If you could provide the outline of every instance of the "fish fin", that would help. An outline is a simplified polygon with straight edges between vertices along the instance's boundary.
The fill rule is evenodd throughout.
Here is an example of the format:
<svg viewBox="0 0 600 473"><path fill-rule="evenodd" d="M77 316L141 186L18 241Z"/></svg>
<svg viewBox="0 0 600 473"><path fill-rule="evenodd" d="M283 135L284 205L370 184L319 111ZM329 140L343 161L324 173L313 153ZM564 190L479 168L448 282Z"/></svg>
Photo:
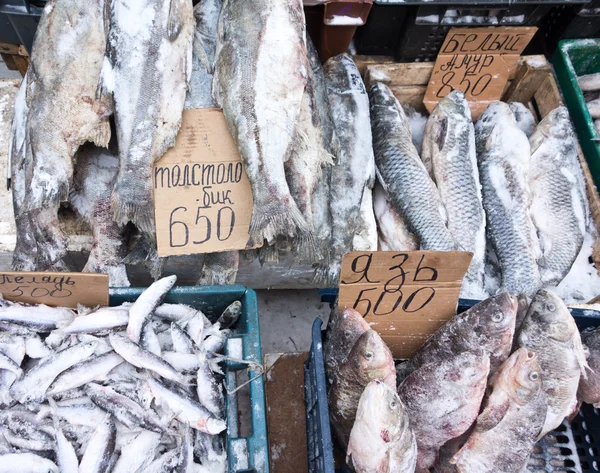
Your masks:
<svg viewBox="0 0 600 473"><path fill-rule="evenodd" d="M297 260L311 264L317 263L320 259L321 253L320 249L318 246L312 233L307 234L298 236L294 241L295 245L295 251L297 255Z"/></svg>
<svg viewBox="0 0 600 473"><path fill-rule="evenodd" d="M157 281L162 275L166 258L159 257L156 249L156 245L152 242L151 238L144 236L137 243L129 254L121 261L125 264L136 265L142 264L149 270L152 277Z"/></svg>
<svg viewBox="0 0 600 473"><path fill-rule="evenodd" d="M266 263L279 263L279 253L276 244L266 244L259 248L258 253L258 257L261 267Z"/></svg>
<svg viewBox="0 0 600 473"><path fill-rule="evenodd" d="M88 137L88 141L92 142L99 147L103 148L107 148L111 137L111 131L110 124L108 120L103 120L100 124Z"/></svg>
<svg viewBox="0 0 600 473"><path fill-rule="evenodd" d="M510 405L509 399L505 399L501 402L494 404L493 394L483 412L477 418L475 427L475 431L486 431L491 430L499 424L506 414Z"/></svg>
<svg viewBox="0 0 600 473"><path fill-rule="evenodd" d="M270 243L274 242L276 236L281 235L294 236L298 233L309 233L309 227L304 217L294 201L290 197L291 202L287 203L282 202L266 203L262 206L259 202L255 202L250 227L250 231L252 238L256 241L261 241L265 239Z"/></svg>
<svg viewBox="0 0 600 473"><path fill-rule="evenodd" d="M190 0L170 0L170 4L168 20L167 33L169 41L174 41L177 39L183 28L183 25L185 21L184 14L185 16L185 3Z"/></svg>

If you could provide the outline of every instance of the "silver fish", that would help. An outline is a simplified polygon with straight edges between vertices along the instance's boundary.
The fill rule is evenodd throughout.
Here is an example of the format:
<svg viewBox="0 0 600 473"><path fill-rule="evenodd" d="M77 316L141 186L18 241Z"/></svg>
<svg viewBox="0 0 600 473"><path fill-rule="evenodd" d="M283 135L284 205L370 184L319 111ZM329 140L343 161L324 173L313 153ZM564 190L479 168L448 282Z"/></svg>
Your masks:
<svg viewBox="0 0 600 473"><path fill-rule="evenodd" d="M354 236L358 228L364 189L372 184L374 176L374 162L369 113L369 100L364 84L355 63L349 55L342 54L328 60L324 67L332 118L340 145L338 160L331 170L330 191L330 208L332 226L329 256L329 267L319 266L315 278L319 281L333 285L339 278L341 260L344 254L352 249Z"/></svg>
<svg viewBox="0 0 600 473"><path fill-rule="evenodd" d="M379 246L382 251L410 251L419 249L419 242L417 237L412 233L404 219L396 210L391 202L389 195L380 183L376 182L373 193L374 207L374 211L377 222L377 227L379 239Z"/></svg>
<svg viewBox="0 0 600 473"><path fill-rule="evenodd" d="M592 404L596 407L600 406L600 330L596 328L594 331L585 331L580 334L585 348L589 349L589 356L587 360L589 367L587 374L587 378L581 377L578 390L578 398L583 402Z"/></svg>
<svg viewBox="0 0 600 473"><path fill-rule="evenodd" d="M25 338L25 353L31 358L43 358L52 354L52 350L46 344L39 336L39 335L35 333Z"/></svg>
<svg viewBox="0 0 600 473"><path fill-rule="evenodd" d="M52 396L68 390L76 388L93 381L104 381L111 370L120 364L124 362L123 358L115 352L108 352L108 353L98 356L89 359L73 366L59 375L50 386L45 395Z"/></svg>
<svg viewBox="0 0 600 473"><path fill-rule="evenodd" d="M5 341L0 344L0 350L17 364L21 364L25 356L26 350L26 346L23 338L19 337L14 337ZM14 402L9 390L18 377L16 374L5 370L0 370L0 408L6 408L11 406Z"/></svg>
<svg viewBox="0 0 600 473"><path fill-rule="evenodd" d="M226 251L224 252L210 253L205 255L204 262L196 285L230 285L235 283L239 266L239 251Z"/></svg>
<svg viewBox="0 0 600 473"><path fill-rule="evenodd" d="M536 122L535 118L529 108L523 104L519 102L509 102L508 105L515 119L517 125L524 133L528 138L532 135L534 131L536 126Z"/></svg>
<svg viewBox="0 0 600 473"><path fill-rule="evenodd" d="M401 106L388 87L380 83L371 86L370 94L371 106L371 120L376 164L380 181L389 194L390 198L396 209L405 219L412 231L419 237L421 249L444 251L455 250L459 248L455 239L447 229L445 212L437 189L430 177L412 142L410 126Z"/></svg>
<svg viewBox="0 0 600 473"><path fill-rule="evenodd" d="M111 1L109 43L102 73L102 89L113 93L115 121L119 146L120 168L112 196L116 221L123 224L131 221L144 233L154 233L154 214L152 188L152 165L174 144L180 125L191 68L194 22L192 0L145 0L133 3L126 0Z"/></svg>
<svg viewBox="0 0 600 473"><path fill-rule="evenodd" d="M437 105L427 121L423 139L422 158L437 186L441 199L446 210L448 229L463 250L473 252L473 257L466 276L471 281L483 283L484 258L486 246L485 231L485 213L483 208L476 154L474 129L469 105L462 91L454 90L443 98Z"/></svg>
<svg viewBox="0 0 600 473"><path fill-rule="evenodd" d="M116 437L116 427L112 416L108 414L103 422L96 429L86 448L80 463L79 472L94 473L108 473L112 457L115 449Z"/></svg>
<svg viewBox="0 0 600 473"><path fill-rule="evenodd" d="M11 358L5 354L0 350L0 369L6 370L14 373L18 377L22 377L23 371L17 363Z"/></svg>
<svg viewBox="0 0 600 473"><path fill-rule="evenodd" d="M133 342L138 343L140 339L141 333L144 326L151 317L155 309L162 301L168 292L173 286L177 280L176 276L168 276L155 282L144 291L132 305L129 309L129 321L127 327L127 335Z"/></svg>
<svg viewBox="0 0 600 473"><path fill-rule="evenodd" d="M96 342L88 342L79 344L61 351L41 360L35 367L27 371L23 377L15 382L10 389L10 393L13 398L24 404L41 401L43 398L47 389L58 375L74 365L84 360L93 354L97 344Z"/></svg>
<svg viewBox="0 0 600 473"><path fill-rule="evenodd" d="M127 448L121 450L121 453L111 473L126 473L142 471L148 466L154 457L157 448L160 442L161 435L152 431L143 430L140 434L127 445Z"/></svg>
<svg viewBox="0 0 600 473"><path fill-rule="evenodd" d="M171 410L175 415L177 419L193 428L210 434L215 435L221 432L226 428L226 424L223 420L216 418L204 407L196 401L189 397L168 387L156 380L151 378L146 381L154 396L157 402Z"/></svg>
<svg viewBox="0 0 600 473"><path fill-rule="evenodd" d="M600 117L600 98L596 98L598 99L591 100L585 103L587 104L588 110L590 114L593 119L599 119Z"/></svg>
<svg viewBox="0 0 600 473"><path fill-rule="evenodd" d="M130 286L125 267L122 261L127 251L127 237L125 227L113 221L114 212L111 199L111 194L118 171L119 162L118 157L101 148L85 146L77 152L77 166L75 170L73 186L70 198L71 204L81 218L91 227L93 236L93 245L83 272L102 273L109 275L109 287L126 287Z"/></svg>
<svg viewBox="0 0 600 473"><path fill-rule="evenodd" d="M60 327L60 331L67 334L75 334L79 333L96 334L108 333L112 330L120 329L127 326L129 319L129 311L130 305L123 305L115 307L101 307L94 310L90 314L79 315L65 325Z"/></svg>
<svg viewBox="0 0 600 473"><path fill-rule="evenodd" d="M152 323L148 322L143 328L142 333L140 340L139 345L142 349L154 354L155 355L160 357L162 353L162 348L158 337L152 326Z"/></svg>
<svg viewBox="0 0 600 473"><path fill-rule="evenodd" d="M95 405L89 399L85 398L88 401L84 403L79 399L58 402L54 407L43 406L37 415L42 418L49 415L64 419L69 425L82 426L95 429L105 418L106 412Z"/></svg>
<svg viewBox="0 0 600 473"><path fill-rule="evenodd" d="M56 448L56 459L61 473L79 473L79 462L74 447L65 436L58 420L55 417L54 421Z"/></svg>
<svg viewBox="0 0 600 473"><path fill-rule="evenodd" d="M26 206L30 211L39 211L46 216L30 213L36 234L59 233L56 217L60 202L68 199L73 173L73 159L78 147L87 142L92 142L102 147L106 147L110 138L109 116L112 112L109 100L104 96L96 94L106 46L106 15L108 3L103 0L83 3L71 0L58 0L47 4L40 19L31 53L31 63L27 100L29 108L28 121L28 133L33 159ZM48 245L38 245L38 259L51 264L59 261L66 252L65 241L48 241Z"/></svg>
<svg viewBox="0 0 600 473"><path fill-rule="evenodd" d="M172 323L170 331L172 339L172 343L174 351L181 353L189 354L193 353L195 349L193 341L188 334L175 323Z"/></svg>
<svg viewBox="0 0 600 473"><path fill-rule="evenodd" d="M527 176L531 167L530 160L529 143L525 134L520 130L508 105L502 102L494 102L488 106L475 125L479 169L483 193L483 201L488 223L488 233L500 265L502 276L502 287L514 296L523 293L531 295L541 286L540 274L537 263L539 252L539 244L529 211L530 191Z"/></svg>
<svg viewBox="0 0 600 473"><path fill-rule="evenodd" d="M583 175L578 158L578 148L577 139L566 108L561 106L549 113L540 123L530 139L531 149L531 165L529 179L532 196L530 212L539 237L541 249L540 268L542 280L546 283L558 284L570 270L582 246L589 218L589 212Z"/></svg>
<svg viewBox="0 0 600 473"><path fill-rule="evenodd" d="M572 316L564 303L558 296L547 290L540 290L533 299L518 335L518 346L536 353L541 371L542 386L547 395L548 410L543 429L538 438L540 438L560 425L565 417L569 416L577 408L577 393L580 377L586 377L587 363L579 331Z"/></svg>
<svg viewBox="0 0 600 473"><path fill-rule="evenodd" d="M582 75L577 78L578 83L581 90L585 92L586 91L595 91L600 90L600 73L592 73L590 74Z"/></svg>
<svg viewBox="0 0 600 473"><path fill-rule="evenodd" d="M215 375L211 369L205 354L202 353L198 355L200 363L197 373L197 393L199 402L211 412L216 418L224 418L225 403L222 386L215 377Z"/></svg>
<svg viewBox="0 0 600 473"><path fill-rule="evenodd" d="M242 0L224 0L219 26L213 94L223 109L229 128L238 147L253 191L254 207L250 228L251 240L260 243L265 239L272 244L278 235L291 237L306 234L310 228L292 197L285 177L284 162L288 160L297 140L297 127L309 69L305 36L305 18L301 0L280 1L260 0L249 2Z"/></svg>
<svg viewBox="0 0 600 473"><path fill-rule="evenodd" d="M0 307L0 321L8 322L24 326L30 330L38 332L44 332L52 330L62 323L70 321L74 317L74 313L70 309L57 307L50 307L42 304L33 306L17 303L4 307Z"/></svg>
<svg viewBox="0 0 600 473"><path fill-rule="evenodd" d="M55 463L47 459L32 453L10 453L6 454L0 455L0 473L59 473L59 470Z"/></svg>
<svg viewBox="0 0 600 473"><path fill-rule="evenodd" d="M186 385L188 380L182 375L167 362L161 358L148 351L144 350L138 345L122 335L116 334L109 335L110 342L114 350L120 355L129 363L139 368L145 368L155 372L167 379Z"/></svg>

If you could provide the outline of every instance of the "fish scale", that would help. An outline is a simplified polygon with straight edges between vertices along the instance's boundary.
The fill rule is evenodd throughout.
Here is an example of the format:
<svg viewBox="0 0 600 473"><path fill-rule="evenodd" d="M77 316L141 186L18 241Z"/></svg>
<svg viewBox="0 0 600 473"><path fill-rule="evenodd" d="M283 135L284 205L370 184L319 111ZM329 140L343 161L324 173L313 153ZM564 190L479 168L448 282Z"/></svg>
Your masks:
<svg viewBox="0 0 600 473"><path fill-rule="evenodd" d="M375 156L379 179L389 193L392 202L399 213L405 217L408 224L421 241L421 249L428 250L449 251L458 249L458 244L447 228L445 220L441 211L442 205L437 188L431 179L412 142L409 123L400 105L388 87L378 82L370 89L372 127Z"/></svg>

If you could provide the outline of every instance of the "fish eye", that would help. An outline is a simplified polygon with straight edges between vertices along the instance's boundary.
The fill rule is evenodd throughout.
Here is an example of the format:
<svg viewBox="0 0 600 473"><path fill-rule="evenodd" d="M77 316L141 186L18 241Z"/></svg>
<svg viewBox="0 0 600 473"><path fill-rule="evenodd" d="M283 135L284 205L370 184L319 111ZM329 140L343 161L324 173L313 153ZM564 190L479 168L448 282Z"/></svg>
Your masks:
<svg viewBox="0 0 600 473"><path fill-rule="evenodd" d="M494 322L499 322L503 320L503 313L501 312L496 312L492 314L492 317L491 317Z"/></svg>
<svg viewBox="0 0 600 473"><path fill-rule="evenodd" d="M397 406L397 403L395 399L391 400L389 405L391 410L396 410Z"/></svg>
<svg viewBox="0 0 600 473"><path fill-rule="evenodd" d="M554 303L548 302L547 304L546 302L545 308L550 312L554 312L556 309L556 307Z"/></svg>
<svg viewBox="0 0 600 473"><path fill-rule="evenodd" d="M348 338L352 335L351 334L350 330L345 330L344 333L345 337Z"/></svg>
<svg viewBox="0 0 600 473"><path fill-rule="evenodd" d="M366 351L364 354L365 358L369 359L369 360L373 358L373 353L370 351Z"/></svg>
<svg viewBox="0 0 600 473"><path fill-rule="evenodd" d="M539 378L539 374L537 372L533 372L529 374L529 379L533 381L537 381Z"/></svg>

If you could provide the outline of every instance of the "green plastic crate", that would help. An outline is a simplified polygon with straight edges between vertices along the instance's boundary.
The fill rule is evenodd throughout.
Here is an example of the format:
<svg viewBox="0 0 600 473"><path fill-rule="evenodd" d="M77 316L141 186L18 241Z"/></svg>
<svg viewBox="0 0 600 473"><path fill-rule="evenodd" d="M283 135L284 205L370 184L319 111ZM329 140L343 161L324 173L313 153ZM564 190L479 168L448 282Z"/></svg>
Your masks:
<svg viewBox="0 0 600 473"><path fill-rule="evenodd" d="M600 39L579 39L575 40L562 40L552 59L561 89L575 127L582 148L597 189L600 189L600 148L599 143L600 137L584 100L583 93L578 85L577 76L600 72Z"/></svg>
<svg viewBox="0 0 600 473"><path fill-rule="evenodd" d="M225 353L236 359L241 351L244 360L262 364L257 298L254 291L241 285L230 286L183 286L172 289L167 295L164 302L185 304L199 309L212 321L216 320L227 306L239 299L242 303L242 314L226 344ZM247 437L239 437L237 395L226 395L227 411L227 447L230 473L269 473L264 378L254 371L249 371L249 379L253 379L249 385L252 423L252 434ZM145 288L116 288L110 290L110 305L119 305L125 302L134 302ZM246 364L241 363L227 362L225 368L226 388L230 392L237 388L236 371L246 368Z"/></svg>

